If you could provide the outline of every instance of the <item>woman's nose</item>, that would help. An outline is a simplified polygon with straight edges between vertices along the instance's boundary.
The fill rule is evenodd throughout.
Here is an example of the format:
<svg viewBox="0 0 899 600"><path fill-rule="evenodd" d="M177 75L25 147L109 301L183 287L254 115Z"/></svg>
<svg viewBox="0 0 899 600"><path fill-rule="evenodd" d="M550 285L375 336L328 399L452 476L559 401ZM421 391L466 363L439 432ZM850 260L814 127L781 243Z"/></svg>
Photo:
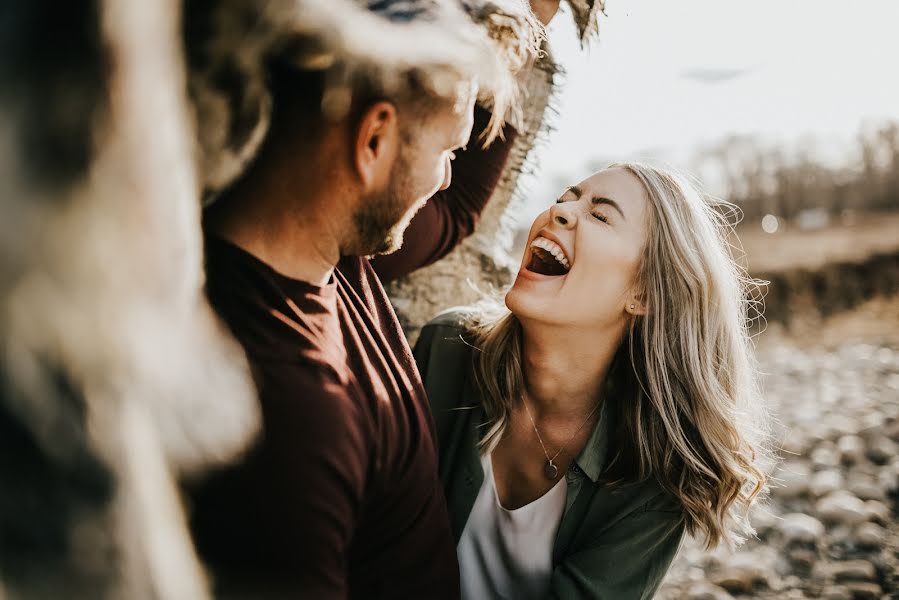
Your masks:
<svg viewBox="0 0 899 600"><path fill-rule="evenodd" d="M577 217L575 211L571 209L570 205L577 204L574 202L563 202L555 204L550 207L550 216L553 223L562 227L571 228L575 225Z"/></svg>

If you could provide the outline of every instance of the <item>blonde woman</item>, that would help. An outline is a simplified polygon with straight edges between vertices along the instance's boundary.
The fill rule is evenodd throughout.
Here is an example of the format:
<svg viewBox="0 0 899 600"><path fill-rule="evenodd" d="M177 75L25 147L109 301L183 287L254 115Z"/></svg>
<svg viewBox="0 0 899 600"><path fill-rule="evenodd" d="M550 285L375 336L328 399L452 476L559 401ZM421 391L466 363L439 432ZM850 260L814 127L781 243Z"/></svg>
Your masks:
<svg viewBox="0 0 899 600"><path fill-rule="evenodd" d="M686 532L702 537L710 547L722 542L739 542L752 531L745 514L766 483L761 467L763 418L752 414L760 409L747 326L746 281L729 254L724 217L681 176L643 164L621 164L599 172L568 190L532 224L518 276L499 315L478 308L444 313L424 328L415 351L435 417L440 448L440 475L448 501L459 557L464 598L603 598L619 600L653 597Z"/></svg>

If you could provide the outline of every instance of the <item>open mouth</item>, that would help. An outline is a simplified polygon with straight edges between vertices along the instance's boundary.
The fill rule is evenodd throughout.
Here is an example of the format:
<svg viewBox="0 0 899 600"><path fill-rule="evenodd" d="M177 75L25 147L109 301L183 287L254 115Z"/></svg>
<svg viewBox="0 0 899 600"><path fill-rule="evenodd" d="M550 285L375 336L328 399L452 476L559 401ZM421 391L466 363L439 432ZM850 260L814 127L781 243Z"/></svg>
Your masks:
<svg viewBox="0 0 899 600"><path fill-rule="evenodd" d="M570 261L560 246L554 242L545 238L539 236L532 241L530 246L531 256L526 266L526 269L535 273L548 276L559 276L567 274L570 269Z"/></svg>

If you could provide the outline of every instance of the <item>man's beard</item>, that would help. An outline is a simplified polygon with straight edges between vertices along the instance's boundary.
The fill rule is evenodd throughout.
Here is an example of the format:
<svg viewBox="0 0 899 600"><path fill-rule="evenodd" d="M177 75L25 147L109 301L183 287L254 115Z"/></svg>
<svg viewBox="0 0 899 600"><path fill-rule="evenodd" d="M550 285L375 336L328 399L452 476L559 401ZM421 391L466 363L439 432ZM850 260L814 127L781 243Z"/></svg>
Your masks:
<svg viewBox="0 0 899 600"><path fill-rule="evenodd" d="M355 251L351 254L366 256L391 253L399 249L403 241L403 233L415 212L409 198L412 191L412 179L405 156L400 155L394 164L386 188L369 194L363 199L360 207L354 216L357 238Z"/></svg>

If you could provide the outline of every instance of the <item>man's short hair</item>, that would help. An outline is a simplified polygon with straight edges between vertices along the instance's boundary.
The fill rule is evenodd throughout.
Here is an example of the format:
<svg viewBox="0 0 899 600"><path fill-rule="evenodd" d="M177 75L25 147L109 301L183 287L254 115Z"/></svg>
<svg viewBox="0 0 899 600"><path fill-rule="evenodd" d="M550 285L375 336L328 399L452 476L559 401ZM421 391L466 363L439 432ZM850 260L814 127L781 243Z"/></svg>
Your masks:
<svg viewBox="0 0 899 600"><path fill-rule="evenodd" d="M327 69L303 70L280 61L273 61L268 69L269 85L272 101L272 123L280 127L287 127L292 131L302 131L304 139L312 141L318 140L330 123L346 120L353 125L357 124L367 109L378 101L388 101L396 107L402 135L408 136L430 116L456 103L460 98L439 96L423 82L421 74L413 70L400 74L389 90L380 80L358 72L348 74L340 64Z"/></svg>

